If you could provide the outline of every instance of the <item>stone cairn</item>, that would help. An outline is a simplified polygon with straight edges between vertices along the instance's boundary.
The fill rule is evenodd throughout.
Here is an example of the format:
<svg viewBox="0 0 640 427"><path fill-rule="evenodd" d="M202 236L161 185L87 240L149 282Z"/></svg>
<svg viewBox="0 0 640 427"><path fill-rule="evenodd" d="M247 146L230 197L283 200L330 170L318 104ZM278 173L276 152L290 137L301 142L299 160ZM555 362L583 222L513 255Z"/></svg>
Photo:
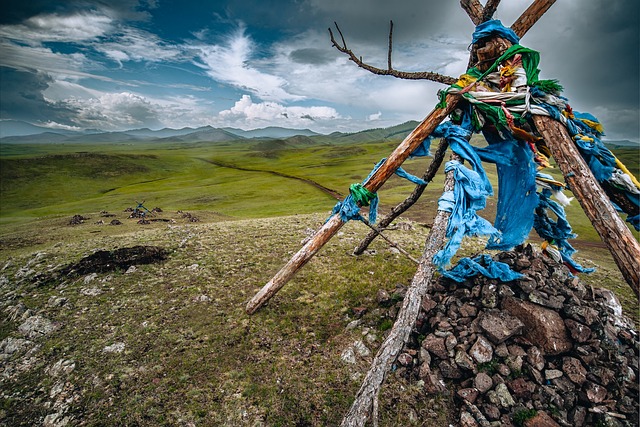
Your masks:
<svg viewBox="0 0 640 427"><path fill-rule="evenodd" d="M634 324L623 316L620 304L611 291L587 287L564 267L528 245L495 255L494 259L510 265L512 269L526 275L524 279L504 283L478 275L461 284L441 277L423 300L421 311L410 339L401 352L394 366L397 374L423 382L428 393L442 393L453 392L459 409L457 426L638 426L639 402L638 370L640 346ZM397 304L391 307L389 315L394 316ZM379 294L379 301L383 304L386 297Z"/></svg>

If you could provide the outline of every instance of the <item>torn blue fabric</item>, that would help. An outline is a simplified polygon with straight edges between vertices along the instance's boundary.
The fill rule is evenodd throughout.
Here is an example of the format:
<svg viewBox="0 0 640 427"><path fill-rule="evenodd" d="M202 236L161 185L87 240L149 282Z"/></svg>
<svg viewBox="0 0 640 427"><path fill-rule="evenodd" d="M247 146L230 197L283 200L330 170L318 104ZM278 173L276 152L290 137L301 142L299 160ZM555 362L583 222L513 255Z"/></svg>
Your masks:
<svg viewBox="0 0 640 427"><path fill-rule="evenodd" d="M472 133L461 126L456 125L450 122L445 122L437 128L447 140L450 146L451 150L470 163L474 172L477 173L487 197L493 195L493 189L484 169L480 157L473 146L468 142Z"/></svg>
<svg viewBox="0 0 640 427"><path fill-rule="evenodd" d="M449 265L451 259L460 247L463 237L467 235L472 236L491 236L498 237L499 233L487 220L477 215L476 211L485 208L487 193L480 175L476 172L467 168L457 161L448 161L445 167L445 172L453 171L455 183L453 193L445 193L439 202L439 208L451 212L446 232L447 242L443 249L434 255L433 262L436 266L443 268Z"/></svg>
<svg viewBox="0 0 640 427"><path fill-rule="evenodd" d="M347 222L350 220L364 220L360 213L360 208L354 199L351 193L344 200L337 203L332 210L331 216L339 213L342 221ZM373 197L369 201L369 223L374 224L377 218L377 211L379 200L376 192ZM355 184L352 186L364 185L386 160L386 158L383 158L377 163L368 175L363 181L363 184ZM350 192L353 190L350 187Z"/></svg>
<svg viewBox="0 0 640 427"><path fill-rule="evenodd" d="M411 157L426 157L431 156L430 147L433 137L432 133L411 153Z"/></svg>
<svg viewBox="0 0 640 427"><path fill-rule="evenodd" d="M347 222L351 220L363 220L364 218L360 213L360 208L351 194L342 201L337 203L332 210L331 216L339 213L342 221ZM375 224L377 217L378 197L376 196L370 201L369 208L369 216L368 220L371 224Z"/></svg>
<svg viewBox="0 0 640 427"><path fill-rule="evenodd" d="M498 200L494 225L501 233L500 239L491 238L487 245L487 249L509 250L515 246L524 242L532 229L534 220L534 211L538 204L538 197L536 191L536 165L531 150L524 141L512 140L504 141L500 148L511 161L510 163L500 162L496 163L498 175Z"/></svg>
<svg viewBox="0 0 640 427"><path fill-rule="evenodd" d="M362 220L364 219L360 213L360 208L357 203L352 194L349 194L343 201L336 203L332 211L332 215L339 213L343 222L351 220ZM371 224L375 224L377 217L377 213L379 200L377 193L368 201L369 211L368 220ZM399 166L395 173L399 176L408 180L418 185L427 185L427 182L407 172ZM384 157L377 163L368 175L363 181L363 184L355 184L351 186L350 191L353 191L353 187L362 186L368 181L386 160ZM362 206L367 205L363 201Z"/></svg>
<svg viewBox="0 0 640 427"><path fill-rule="evenodd" d="M572 259L572 256L576 251L566 239L578 237L572 231L572 229L568 221L563 207L556 202L550 199L551 193L550 189L543 189L539 194L539 206L535 209L534 223L534 227L538 235L550 243L557 245L563 261L577 272L590 273L596 270L592 268L585 268ZM547 209L550 209L555 215L558 220L554 221L547 215Z"/></svg>
<svg viewBox="0 0 640 427"><path fill-rule="evenodd" d="M476 148L472 146L469 142L472 132L469 128L472 126L471 121L463 119L462 125L457 125L450 121L445 122L439 125L411 155L413 157L419 157L425 155L424 153L429 151L432 138L442 138L446 139L452 151L470 163L472 167L480 176L485 189L489 195L493 195L493 189L482 165L482 160L476 151Z"/></svg>
<svg viewBox="0 0 640 427"><path fill-rule="evenodd" d="M413 183L417 185L427 185L427 182L420 178L405 171L402 167L398 167L398 168L395 173L397 175L402 178L406 179Z"/></svg>
<svg viewBox="0 0 640 427"><path fill-rule="evenodd" d="M461 258L453 268L449 270L441 271L442 275L459 283L463 282L468 278L474 277L480 274L486 277L499 280L503 282L507 282L519 279L525 277L523 274L513 271L507 264L493 260L489 255L484 254L473 258Z"/></svg>
<svg viewBox="0 0 640 427"><path fill-rule="evenodd" d="M339 213L342 221L347 222L354 219L357 220L361 220L360 209L354 201L351 195L348 195L343 201L336 203L332 211L331 216Z"/></svg>
<svg viewBox="0 0 640 427"><path fill-rule="evenodd" d="M578 150L587 163L595 178L600 182L608 181L612 176L616 164L615 157L605 145L596 137L592 136L584 138L579 135L575 135L574 137Z"/></svg>
<svg viewBox="0 0 640 427"><path fill-rule="evenodd" d="M371 224L375 224L377 219L377 213L378 209L379 199L376 194L375 198L371 200L369 207L369 213L368 217L369 221Z"/></svg>
<svg viewBox="0 0 640 427"><path fill-rule="evenodd" d="M508 40L513 44L519 44L520 39L514 31L510 28L504 27L500 20L489 20L477 25L472 36L472 43L474 44L483 38L497 35Z"/></svg>
<svg viewBox="0 0 640 427"><path fill-rule="evenodd" d="M571 239L577 237L572 231L571 225L568 221L563 207L556 202L550 199L551 193L550 189L544 189L538 194L539 198L539 204L535 211L534 220L534 228L539 236L549 242L554 242L559 248L561 252L570 255L574 253L575 249L568 243L567 239ZM547 214L548 209L554 213L557 219L554 222Z"/></svg>

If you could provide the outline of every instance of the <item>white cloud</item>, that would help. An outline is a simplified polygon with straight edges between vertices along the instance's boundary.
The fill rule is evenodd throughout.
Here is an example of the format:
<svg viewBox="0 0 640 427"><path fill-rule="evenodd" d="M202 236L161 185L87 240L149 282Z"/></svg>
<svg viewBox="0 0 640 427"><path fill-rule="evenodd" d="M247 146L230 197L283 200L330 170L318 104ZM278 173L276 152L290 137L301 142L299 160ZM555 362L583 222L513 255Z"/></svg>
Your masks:
<svg viewBox="0 0 640 427"><path fill-rule="evenodd" d="M218 82L246 90L263 100L281 102L304 99L302 96L293 95L286 90L287 83L286 79L260 70L254 65L259 62L255 57L255 46L250 37L246 35L244 25L240 25L234 33L227 37L224 44L214 45L193 45L189 47L195 51L200 60L194 63L204 69L207 75Z"/></svg>
<svg viewBox="0 0 640 427"><path fill-rule="evenodd" d="M106 93L96 98L85 99L77 98L70 98L59 102L77 113L69 119L78 126L84 128L96 128L104 130L115 130L130 129L138 127L157 127L161 124L158 118L158 107L139 95L127 92L119 93Z"/></svg>
<svg viewBox="0 0 640 427"><path fill-rule="evenodd" d="M50 48L19 45L6 40L0 40L0 55L2 58L2 65L18 69L27 70L36 70L50 73L88 76L88 74L78 71L84 68L87 60L83 54L79 53L64 54L53 52Z"/></svg>
<svg viewBox="0 0 640 427"><path fill-rule="evenodd" d="M333 108L321 106L302 107L298 106L287 106L274 102L268 102L254 103L249 95L243 95L241 99L230 109L221 111L218 115L219 120L230 125L240 126L247 129L272 125L295 127L314 125L317 122L324 122L336 120L341 118L337 111Z"/></svg>
<svg viewBox="0 0 640 427"><path fill-rule="evenodd" d="M119 33L113 35L110 41L106 41L94 45L94 48L120 64L126 61L140 61L159 62L176 59L184 52L180 47L168 44L155 35L148 32L132 28L122 28Z"/></svg>
<svg viewBox="0 0 640 427"><path fill-rule="evenodd" d="M61 124L54 121L47 121L49 122L42 123L41 126L46 127L53 129L59 129L71 131L81 131L84 129L82 128L77 126L73 126Z"/></svg>
<svg viewBox="0 0 640 427"><path fill-rule="evenodd" d="M0 36L34 45L44 42L79 42L97 39L113 29L112 19L104 15L87 13L77 13L72 15L43 14L32 17L17 25L6 25L0 26Z"/></svg>
<svg viewBox="0 0 640 427"><path fill-rule="evenodd" d="M382 113L383 112L379 111L376 113L371 114L367 117L367 121L375 121L380 120L381 116L382 118Z"/></svg>
<svg viewBox="0 0 640 427"><path fill-rule="evenodd" d="M42 48L42 43L55 42L76 43L87 47L91 47L122 65L126 61L146 61L157 62L174 59L183 53L180 47L166 43L156 35L149 32L124 25L103 14L86 12L67 15L49 14L43 14L32 17L17 25L6 25L0 26L0 37L19 42L15 46L36 48Z"/></svg>

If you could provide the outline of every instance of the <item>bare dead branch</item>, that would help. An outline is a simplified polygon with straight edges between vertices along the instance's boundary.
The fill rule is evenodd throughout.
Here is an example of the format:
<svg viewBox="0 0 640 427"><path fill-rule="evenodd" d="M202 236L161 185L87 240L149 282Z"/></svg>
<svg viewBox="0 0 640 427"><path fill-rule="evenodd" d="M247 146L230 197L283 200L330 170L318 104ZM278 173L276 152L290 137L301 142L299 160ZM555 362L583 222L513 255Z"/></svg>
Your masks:
<svg viewBox="0 0 640 427"><path fill-rule="evenodd" d="M483 22L483 18L484 8L478 0L461 0L460 3L461 7L463 8L470 18L474 25L477 25Z"/></svg>
<svg viewBox="0 0 640 427"><path fill-rule="evenodd" d="M388 69L390 70L394 69L392 67L392 63L391 59L392 55L392 42L393 26L393 22L394 21L390 20L389 40L388 49Z"/></svg>
<svg viewBox="0 0 640 427"><path fill-rule="evenodd" d="M555 2L557 0L535 0L511 26L511 28L521 39L529 30L540 18Z"/></svg>
<svg viewBox="0 0 640 427"><path fill-rule="evenodd" d="M337 23L334 23L342 41L341 44L337 42L331 29L329 27L330 38L333 46L339 51L347 55L357 66L377 75L383 75L390 76L402 79L413 80L428 80L448 85L455 83L457 79L453 77L433 72L407 72L395 70L391 67L392 35L390 30L389 42L388 69L383 69L372 66L364 62L361 57L356 56L353 51L348 48L343 35Z"/></svg>
<svg viewBox="0 0 640 427"><path fill-rule="evenodd" d="M482 15L482 22L486 22L492 18L500 3L500 0L488 0L485 5L484 8Z"/></svg>

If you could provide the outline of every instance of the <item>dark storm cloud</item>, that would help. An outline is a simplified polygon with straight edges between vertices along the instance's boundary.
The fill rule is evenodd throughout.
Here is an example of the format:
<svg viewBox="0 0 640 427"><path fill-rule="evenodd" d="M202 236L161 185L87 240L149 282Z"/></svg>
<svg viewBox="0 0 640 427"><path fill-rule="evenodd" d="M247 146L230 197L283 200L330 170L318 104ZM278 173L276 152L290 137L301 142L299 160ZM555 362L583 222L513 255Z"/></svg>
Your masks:
<svg viewBox="0 0 640 427"><path fill-rule="evenodd" d="M639 68L639 53L640 30L636 24L640 10L640 3L636 0L610 0L606 4L595 5L590 2L583 2L574 6L568 26L568 34L559 41L565 49L554 49L550 52L558 63L577 71L572 74L572 83L585 88L582 96L589 101L596 101L606 99L619 99L622 92L627 91L637 95L639 86L638 72Z"/></svg>
<svg viewBox="0 0 640 427"><path fill-rule="evenodd" d="M531 43L531 47L541 51L542 78L558 78L565 88L565 93L575 110L594 113L603 123L607 137L639 140L638 122L640 103L640 62L639 55L640 30L638 23L640 4L637 0L612 0L593 2L557 2L530 35L522 43Z"/></svg>
<svg viewBox="0 0 640 427"><path fill-rule="evenodd" d="M143 20L149 18L145 9L154 7L156 1L150 0L67 0L59 2L47 0L30 0L26 1L6 0L0 0L0 25L18 24L29 18L42 14L61 14L63 15L76 12L84 12L98 10L108 10L116 17L124 19Z"/></svg>
<svg viewBox="0 0 640 427"><path fill-rule="evenodd" d="M394 20L394 38L399 42L423 38L447 30L446 33L457 32L449 26L454 21L468 22L467 30L474 28L457 2L430 1L418 0L392 2L379 0L355 0L351 1L335 0L311 0L310 3L317 14L316 19L320 17L331 26L335 20L351 40L362 42L377 40L385 40L388 35L389 20Z"/></svg>
<svg viewBox="0 0 640 427"><path fill-rule="evenodd" d="M52 81L51 77L46 74L34 71L18 70L6 67L0 67L0 90L2 97L0 116L4 119L13 119L44 123L51 121L67 125L74 125L69 118L77 114L75 109L49 102L44 97L42 92L47 89Z"/></svg>
<svg viewBox="0 0 640 427"><path fill-rule="evenodd" d="M328 63L335 60L335 54L332 52L325 49L309 48L304 48L295 50L290 53L290 57L294 62L302 64L306 64L317 65Z"/></svg>

